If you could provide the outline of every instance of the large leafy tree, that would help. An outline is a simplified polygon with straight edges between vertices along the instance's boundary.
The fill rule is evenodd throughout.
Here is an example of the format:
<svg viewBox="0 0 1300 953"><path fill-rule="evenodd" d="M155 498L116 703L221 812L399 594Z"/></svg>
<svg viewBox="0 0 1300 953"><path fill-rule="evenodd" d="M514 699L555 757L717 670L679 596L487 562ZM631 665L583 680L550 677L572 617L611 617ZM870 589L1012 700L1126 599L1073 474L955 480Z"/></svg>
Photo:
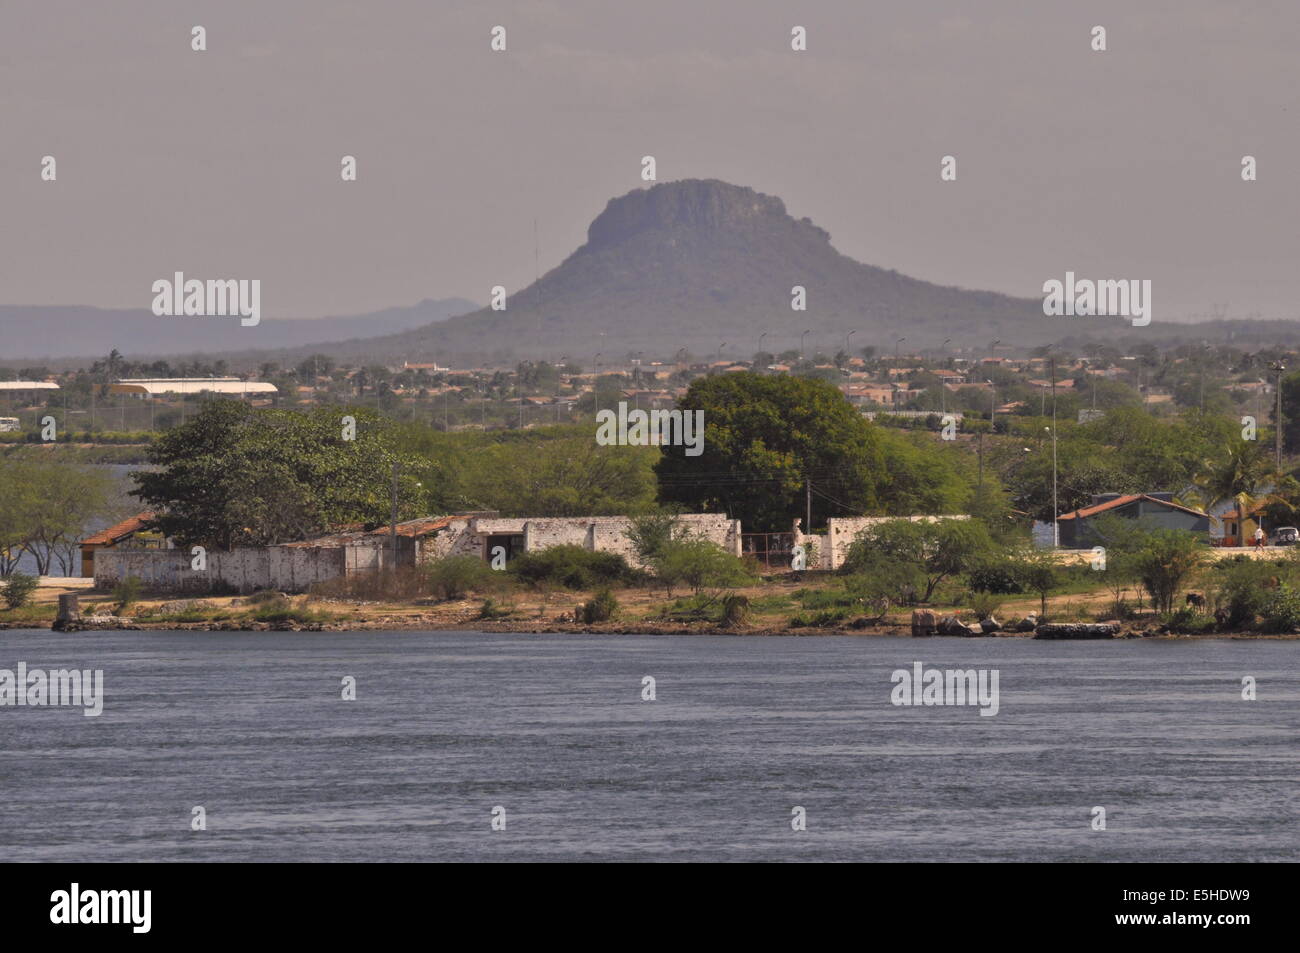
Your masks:
<svg viewBox="0 0 1300 953"><path fill-rule="evenodd" d="M567 435L534 441L497 443L471 451L457 452L456 499L463 507L473 509L494 509L506 516L574 517L643 511L653 503L654 481L651 465L655 454L652 448L596 445L589 430L576 437Z"/></svg>
<svg viewBox="0 0 1300 953"><path fill-rule="evenodd" d="M445 462L447 480L443 494L448 505L455 510L498 510L502 516L572 517L646 512L653 507L655 488L652 466L659 453L655 447L601 446L595 443L591 428L571 425L506 431L442 433L410 424L402 429L402 447L406 451Z"/></svg>
<svg viewBox="0 0 1300 953"><path fill-rule="evenodd" d="M264 545L305 539L349 524L378 525L390 519L393 469L397 465L399 519L441 511L439 469L432 461L399 451L395 425L367 410L322 408L307 414L284 410L253 408L237 400L208 400L193 420L162 435L149 449L149 461L155 469L132 473L137 485L133 494L158 512L154 525L182 545L200 544L229 550L239 545ZM345 439L344 415L355 418L355 439Z"/></svg>
<svg viewBox="0 0 1300 953"><path fill-rule="evenodd" d="M951 520L913 521L900 519L887 521L860 533L851 546L840 571L844 574L869 574L895 566L905 566L917 573L922 581L921 601L928 602L936 589L944 580L969 570L989 558L995 549L994 543L983 523L976 520Z"/></svg>
<svg viewBox="0 0 1300 953"><path fill-rule="evenodd" d="M660 502L681 504L697 511L723 511L741 520L748 531L788 531L793 518L805 512L806 482L811 484L813 526L823 524L828 516L888 512L936 512L945 509L960 495L961 482L938 455L923 464L920 453L904 441L886 436L858 413L833 384L790 376L762 376L742 372L696 379L678 405L685 412L704 411L703 453L687 457L684 446L664 446L655 467Z"/></svg>
<svg viewBox="0 0 1300 953"><path fill-rule="evenodd" d="M103 469L14 454L0 459L0 576L10 574L24 554L30 554L39 574L48 575L56 564L65 576L72 571L77 543L93 522L112 516L113 480Z"/></svg>

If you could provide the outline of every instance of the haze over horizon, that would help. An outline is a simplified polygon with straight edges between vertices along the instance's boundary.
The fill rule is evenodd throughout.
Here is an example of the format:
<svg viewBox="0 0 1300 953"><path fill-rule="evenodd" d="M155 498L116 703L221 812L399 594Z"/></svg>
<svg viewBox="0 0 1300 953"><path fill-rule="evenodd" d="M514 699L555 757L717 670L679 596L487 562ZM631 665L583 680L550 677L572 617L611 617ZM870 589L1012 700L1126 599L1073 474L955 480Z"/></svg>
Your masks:
<svg viewBox="0 0 1300 953"><path fill-rule="evenodd" d="M0 126L8 133L0 161L0 304L148 309L151 282L180 269L190 276L260 278L267 318L362 314L439 297L485 301L493 284L517 292L571 255L608 201L640 186L640 157L655 155L659 182L713 177L781 198L794 218L811 218L844 256L930 282L1038 299L1043 281L1072 270L1083 276L1151 279L1158 323L1213 315L1300 318L1292 286L1300 196L1292 171L1300 154L1293 38L1300 9L1277 1L1242 11L1208 2L1098 3L1076 10L1011 2L861 5L830 0L805 10L763 0L744 7L669 0L638 10L585 0L428 4L391 0L366 5L138 0L93 7L60 0L14 0L0 11ZM498 23L508 28L508 51L491 53L488 31ZM1107 26L1108 52L1088 49L1093 24ZM1259 181L1241 182L1240 158L1257 156ZM808 28L808 52L790 51L791 26ZM940 157L957 157L957 182L939 181ZM340 158L357 156L358 181L340 181ZM57 157L58 181L40 181L41 156ZM192 25L207 28L208 51L190 50Z"/></svg>

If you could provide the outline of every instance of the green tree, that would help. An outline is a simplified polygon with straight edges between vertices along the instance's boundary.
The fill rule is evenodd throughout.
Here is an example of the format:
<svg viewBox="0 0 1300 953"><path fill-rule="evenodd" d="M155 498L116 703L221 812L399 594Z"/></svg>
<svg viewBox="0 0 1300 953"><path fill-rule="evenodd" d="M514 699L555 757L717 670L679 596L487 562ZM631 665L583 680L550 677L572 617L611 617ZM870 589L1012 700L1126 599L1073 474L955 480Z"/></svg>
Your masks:
<svg viewBox="0 0 1300 953"><path fill-rule="evenodd" d="M828 516L899 510L907 512L941 512L948 506L953 484L951 468L935 455L927 455L866 421L833 384L786 375L763 376L738 372L696 379L678 405L683 412L703 411L704 429L703 453L688 457L685 446L664 446L655 467L660 501L680 504L697 511L722 511L742 521L748 531L788 531L792 518L805 512L810 482L813 526L823 524ZM910 477L894 475L893 464L897 463Z"/></svg>
<svg viewBox="0 0 1300 953"><path fill-rule="evenodd" d="M560 431L556 436L535 437L530 430L493 441L483 441L480 435L449 443L449 453L454 465L454 484L450 489L459 508L498 510L503 516L518 515L560 517L590 516L644 510L653 503L654 479L651 467L656 454L652 447L598 446L589 431L575 428L552 428Z"/></svg>
<svg viewBox="0 0 1300 953"><path fill-rule="evenodd" d="M698 595L703 588L726 589L743 585L754 581L743 562L717 544L702 537L688 537L663 543L650 563L656 577L666 588L670 597L675 585L687 585Z"/></svg>
<svg viewBox="0 0 1300 953"><path fill-rule="evenodd" d="M113 480L101 469L42 459L33 459L16 455L0 458L0 486L4 501L0 509L0 576L9 574L24 554L32 556L39 574L48 576L56 562L65 576L72 571L78 541L93 522L112 513Z"/></svg>
<svg viewBox="0 0 1300 953"><path fill-rule="evenodd" d="M1047 597L1062 586L1064 579L1063 571L1052 550L1039 549L1031 545L1023 545L1011 557L1010 564L1013 575L1024 589L1037 593L1040 597L1040 621L1047 617Z"/></svg>
<svg viewBox="0 0 1300 953"><path fill-rule="evenodd" d="M1288 510L1292 509L1291 500L1295 481L1276 472L1273 459L1260 443L1237 438L1222 452L1206 462L1196 479L1196 485L1203 497L1207 511L1224 502L1234 503L1235 518L1239 530L1248 515L1260 506L1281 506ZM1239 539L1239 546L1247 542L1243 539ZM1270 488L1267 492L1260 492L1266 486Z"/></svg>
<svg viewBox="0 0 1300 953"><path fill-rule="evenodd" d="M1160 530L1148 534L1142 546L1133 556L1135 572L1150 596L1155 610L1163 615L1172 612L1174 602L1179 592L1200 565L1206 554L1203 542L1196 534L1175 530Z"/></svg>
<svg viewBox="0 0 1300 953"><path fill-rule="evenodd" d="M25 606L38 585L37 577L19 572L9 574L5 583L0 586L0 597L8 609L17 609Z"/></svg>
<svg viewBox="0 0 1300 953"><path fill-rule="evenodd" d="M985 526L980 521L942 519L933 521L891 520L865 530L854 541L839 572L847 575L867 573L889 566L912 566L924 581L919 601L928 602L939 584L948 578L966 572L985 561L994 550L994 543Z"/></svg>
<svg viewBox="0 0 1300 953"><path fill-rule="evenodd" d="M624 535L629 539L640 562L647 565L651 564L672 540L677 533L680 523L678 515L672 512L655 512L633 517Z"/></svg>
<svg viewBox="0 0 1300 953"><path fill-rule="evenodd" d="M284 410L256 409L238 400L206 400L193 420L164 434L148 448L148 461L157 469L132 473L136 486L132 493L156 511L155 527L184 546L199 544L228 550L238 545L265 545L304 539L347 524L379 525L389 520L394 465L398 471L399 520L439 511L440 474L430 461L397 451L396 425L366 410L322 408L307 414ZM355 417L355 440L346 438L342 416Z"/></svg>

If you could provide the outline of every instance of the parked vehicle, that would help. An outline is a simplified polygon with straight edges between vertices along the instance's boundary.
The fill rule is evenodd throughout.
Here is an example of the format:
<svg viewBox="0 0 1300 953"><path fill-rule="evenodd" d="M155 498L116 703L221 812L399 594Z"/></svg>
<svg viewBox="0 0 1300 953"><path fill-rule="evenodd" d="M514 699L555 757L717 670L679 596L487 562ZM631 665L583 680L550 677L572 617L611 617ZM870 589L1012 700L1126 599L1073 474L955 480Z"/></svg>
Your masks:
<svg viewBox="0 0 1300 953"><path fill-rule="evenodd" d="M1288 526L1276 529L1269 539L1269 545L1274 546L1282 546L1295 545L1300 542L1300 529Z"/></svg>

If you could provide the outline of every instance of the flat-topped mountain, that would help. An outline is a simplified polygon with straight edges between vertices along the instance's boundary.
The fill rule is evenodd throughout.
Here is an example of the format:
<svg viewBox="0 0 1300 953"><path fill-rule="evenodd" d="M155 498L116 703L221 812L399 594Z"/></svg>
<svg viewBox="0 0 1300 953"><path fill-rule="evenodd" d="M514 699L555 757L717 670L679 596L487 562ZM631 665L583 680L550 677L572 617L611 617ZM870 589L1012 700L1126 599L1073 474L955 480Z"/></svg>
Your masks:
<svg viewBox="0 0 1300 953"><path fill-rule="evenodd" d="M347 347L345 354L363 347L374 357L404 354L427 360L566 354L579 363L590 364L596 352L619 357L633 351L665 356L684 346L700 356L715 353L725 341L724 355L749 357L765 330L764 350L778 351L798 347L802 332L809 328L808 348L833 349L850 330L854 349L873 343L885 350L905 335L908 348L952 342L981 346L994 337L1015 344L1051 341L1076 328L1044 317L1040 300L941 286L854 261L835 250L828 233L808 220L790 217L781 199L717 180L683 180L634 191L610 201L589 227L587 242L531 286L508 294L505 311L482 309L433 326ZM791 310L793 287L806 288L806 311Z"/></svg>

